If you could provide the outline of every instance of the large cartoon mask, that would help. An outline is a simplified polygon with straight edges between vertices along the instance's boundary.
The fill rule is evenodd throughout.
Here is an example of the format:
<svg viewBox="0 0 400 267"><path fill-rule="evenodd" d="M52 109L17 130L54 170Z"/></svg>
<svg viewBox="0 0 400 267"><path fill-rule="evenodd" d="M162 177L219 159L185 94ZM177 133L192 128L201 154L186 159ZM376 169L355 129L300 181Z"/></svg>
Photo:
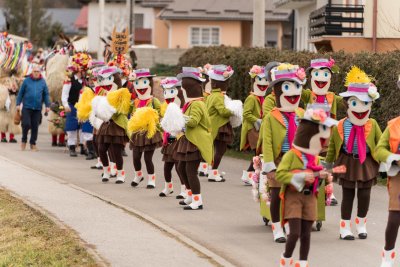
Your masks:
<svg viewBox="0 0 400 267"><path fill-rule="evenodd" d="M135 91L137 95L140 100L146 100L150 98L151 98L152 94L153 80L154 75L151 74L149 69L139 69L135 71L133 77L130 78L134 80L133 84Z"/></svg>
<svg viewBox="0 0 400 267"><path fill-rule="evenodd" d="M372 107L372 102L366 101L362 101L353 95L352 97L348 98L347 101L348 108L347 110L347 114L350 121L353 125L361 126L364 125L368 121Z"/></svg>
<svg viewBox="0 0 400 267"><path fill-rule="evenodd" d="M228 88L228 81L232 76L234 73L234 71L231 66L221 65L215 65L208 71L208 75L211 81L211 88L214 89L221 89L222 92L226 92Z"/></svg>
<svg viewBox="0 0 400 267"><path fill-rule="evenodd" d="M183 67L182 69L182 73L178 74L177 77L181 82L182 87L181 88L184 97L185 103L189 102L190 100L203 97L203 84L205 81L205 79L201 77L203 76L198 68L187 67Z"/></svg>
<svg viewBox="0 0 400 267"><path fill-rule="evenodd" d="M123 85L121 85L120 72L121 72L118 68L114 67L103 67L98 73L97 79L96 83L101 87L108 91L108 92L117 90L118 89Z"/></svg>
<svg viewBox="0 0 400 267"><path fill-rule="evenodd" d="M264 97L267 91L269 83L267 80L265 73L265 68L260 66L254 65L250 71L249 74L251 76L252 80L252 90L254 95Z"/></svg>
<svg viewBox="0 0 400 267"><path fill-rule="evenodd" d="M180 91L182 90L180 88L181 84L180 82L177 78L173 77L169 77L164 79L161 81L161 87L163 88L163 92L164 98L167 104L171 103L175 103L180 107L182 103Z"/></svg>
<svg viewBox="0 0 400 267"><path fill-rule="evenodd" d="M327 68L323 68L321 69L312 69L311 73L311 88L313 92L317 95L326 95L330 87L331 83L331 79L332 75L330 70Z"/></svg>

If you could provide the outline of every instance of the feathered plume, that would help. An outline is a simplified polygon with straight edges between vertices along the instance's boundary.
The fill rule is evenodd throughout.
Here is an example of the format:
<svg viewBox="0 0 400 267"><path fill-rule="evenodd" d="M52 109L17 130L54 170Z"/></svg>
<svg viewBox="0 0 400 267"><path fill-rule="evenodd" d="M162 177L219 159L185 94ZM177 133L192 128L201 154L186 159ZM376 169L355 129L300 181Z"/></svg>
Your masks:
<svg viewBox="0 0 400 267"><path fill-rule="evenodd" d="M186 122L183 114L181 109L179 108L177 104L173 103L170 103L166 109L165 114L162 120L161 121L161 126L163 130L175 136L177 136L182 130L185 126Z"/></svg>
<svg viewBox="0 0 400 267"><path fill-rule="evenodd" d="M128 131L128 135L131 136L133 132L134 133L139 132L147 132L146 137L150 139L151 138L156 134L157 130L157 125L159 121L159 116L156 110L150 107L144 107L136 110L128 122L128 126L127 127Z"/></svg>
<svg viewBox="0 0 400 267"><path fill-rule="evenodd" d="M233 100L226 95L225 96L224 100L226 108L232 112L233 114L230 118L230 122L233 128L239 127L242 123L243 115L243 103L239 100Z"/></svg>
<svg viewBox="0 0 400 267"><path fill-rule="evenodd" d="M77 117L79 121L83 122L88 120L91 112L92 111L92 107L91 103L95 95L93 91L89 88L85 87L80 97L79 101L75 104L75 108L77 109Z"/></svg>
<svg viewBox="0 0 400 267"><path fill-rule="evenodd" d="M110 105L115 108L118 113L127 114L129 113L130 107L131 94L127 88L122 88L115 91L107 93L107 99Z"/></svg>
<svg viewBox="0 0 400 267"><path fill-rule="evenodd" d="M345 85L346 87L353 83L362 83L367 84L371 83L371 77L369 76L362 70L358 67L356 66L352 66L352 67L348 73L347 74L345 80Z"/></svg>

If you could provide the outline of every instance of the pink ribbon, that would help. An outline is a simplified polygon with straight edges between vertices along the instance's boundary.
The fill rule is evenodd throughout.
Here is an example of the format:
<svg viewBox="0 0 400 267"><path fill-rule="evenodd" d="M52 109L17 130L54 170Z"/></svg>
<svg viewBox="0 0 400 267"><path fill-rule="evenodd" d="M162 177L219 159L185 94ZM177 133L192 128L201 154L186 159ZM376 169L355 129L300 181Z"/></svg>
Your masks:
<svg viewBox="0 0 400 267"><path fill-rule="evenodd" d="M137 78L138 77L149 76L152 74L149 72L142 72L140 73L136 73Z"/></svg>
<svg viewBox="0 0 400 267"><path fill-rule="evenodd" d="M183 74L193 74L198 77L202 76L199 74L201 73L195 72L183 72Z"/></svg>
<svg viewBox="0 0 400 267"><path fill-rule="evenodd" d="M297 129L297 126L295 122L295 116L296 116L295 112L284 112L284 114L288 119L288 139L290 148L292 148L292 144L294 139L295 133Z"/></svg>
<svg viewBox="0 0 400 267"><path fill-rule="evenodd" d="M349 85L348 90L348 91L353 92L355 92L368 93L368 89L370 88L364 88L354 87L350 87Z"/></svg>
<svg viewBox="0 0 400 267"><path fill-rule="evenodd" d="M285 78L297 78L297 74L292 72L288 72L290 73L276 74L275 77L276 79Z"/></svg>
<svg viewBox="0 0 400 267"><path fill-rule="evenodd" d="M331 63L329 62L314 62L316 63L311 63L311 67L324 67L331 68Z"/></svg>
<svg viewBox="0 0 400 267"><path fill-rule="evenodd" d="M359 160L361 164L365 161L366 157L366 141L364 133L364 126L360 126L354 125L353 126L351 130L350 135L348 139L347 148L348 153L352 153L354 144L355 138L357 138Z"/></svg>

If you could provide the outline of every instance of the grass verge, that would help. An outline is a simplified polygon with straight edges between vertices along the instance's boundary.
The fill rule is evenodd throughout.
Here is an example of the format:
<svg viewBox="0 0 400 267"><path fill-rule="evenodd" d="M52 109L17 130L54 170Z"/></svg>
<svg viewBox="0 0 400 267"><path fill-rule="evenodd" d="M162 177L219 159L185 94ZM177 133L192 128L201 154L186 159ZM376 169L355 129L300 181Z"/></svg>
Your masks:
<svg viewBox="0 0 400 267"><path fill-rule="evenodd" d="M228 149L224 155L225 156L226 156L238 159L248 160L248 161L252 160L253 156L254 156L253 152L243 151L237 151L233 149Z"/></svg>
<svg viewBox="0 0 400 267"><path fill-rule="evenodd" d="M61 228L48 218L19 200L13 197L7 192L0 189L0 266L97 266L96 262L79 241L78 237L70 230Z"/></svg>

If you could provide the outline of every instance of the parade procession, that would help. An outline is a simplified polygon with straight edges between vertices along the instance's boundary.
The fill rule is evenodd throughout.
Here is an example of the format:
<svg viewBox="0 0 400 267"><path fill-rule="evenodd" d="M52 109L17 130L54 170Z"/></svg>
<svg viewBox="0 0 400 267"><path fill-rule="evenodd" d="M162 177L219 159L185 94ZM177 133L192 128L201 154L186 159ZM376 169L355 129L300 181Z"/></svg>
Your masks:
<svg viewBox="0 0 400 267"><path fill-rule="evenodd" d="M192 47L184 51L168 73L161 68L151 67L143 59L148 50L133 44L142 40L140 28L135 35L123 22L99 26L111 28L108 36L97 36L99 54L88 50L62 31L51 37L52 47L41 49L33 39L18 36L5 31L0 34L0 206L0 266L237 266L324 267L399 266L397 239L400 222L400 111L397 98L400 91L399 50L380 58L378 52L335 52L334 41L326 52L315 44L317 51L280 51L276 48L236 48L213 43L214 33L223 38L221 27L194 26L202 19L196 19L190 27ZM171 4L158 15L169 30L169 49L181 38L171 30L180 27L173 17L203 11L201 5L187 12L182 10L191 3L171 0ZM32 249L32 244L51 239L49 230L21 224L40 215L38 226L51 225L60 231L53 235L64 245L72 246L73 259L53 251L56 245L42 243L40 253ZM151 53L153 62L163 62L168 52L163 51ZM26 209L28 213L12 219L6 215ZM32 230L34 238L18 232L23 228ZM203 43L208 37L215 47L207 48ZM321 10L316 8L310 16L310 25L317 24L311 17ZM20 244L25 244L32 252L24 254ZM19 201L20 207L6 206ZM326 21L332 11L325 11ZM41 260L43 254L52 259ZM66 256L69 250L61 246ZM45 233L45 238L35 236Z"/></svg>

